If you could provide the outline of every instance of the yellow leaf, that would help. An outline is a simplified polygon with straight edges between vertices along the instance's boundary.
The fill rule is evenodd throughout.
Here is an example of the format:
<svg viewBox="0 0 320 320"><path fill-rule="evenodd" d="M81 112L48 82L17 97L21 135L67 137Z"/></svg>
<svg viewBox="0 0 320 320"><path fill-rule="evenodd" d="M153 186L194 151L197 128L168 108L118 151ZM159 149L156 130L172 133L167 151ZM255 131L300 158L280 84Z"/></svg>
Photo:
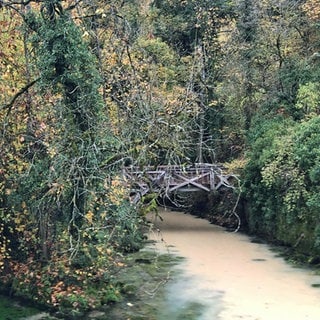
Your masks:
<svg viewBox="0 0 320 320"><path fill-rule="evenodd" d="M85 216L85 217L90 224L94 223L93 222L93 218L94 214L93 213L90 209Z"/></svg>

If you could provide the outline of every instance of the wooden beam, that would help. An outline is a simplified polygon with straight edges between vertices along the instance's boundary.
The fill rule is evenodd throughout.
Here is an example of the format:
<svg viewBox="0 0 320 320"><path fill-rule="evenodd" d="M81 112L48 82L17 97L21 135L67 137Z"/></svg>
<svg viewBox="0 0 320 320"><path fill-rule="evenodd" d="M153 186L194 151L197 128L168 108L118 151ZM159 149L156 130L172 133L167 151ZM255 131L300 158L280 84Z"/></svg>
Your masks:
<svg viewBox="0 0 320 320"><path fill-rule="evenodd" d="M205 191L209 192L210 190L210 189L200 183L195 182L201 178L202 178L209 174L207 173L202 175L201 175L190 179L185 177L178 174L176 174L176 176L185 181L181 183L180 183L173 187L168 190L171 192L187 185L192 185L204 190Z"/></svg>

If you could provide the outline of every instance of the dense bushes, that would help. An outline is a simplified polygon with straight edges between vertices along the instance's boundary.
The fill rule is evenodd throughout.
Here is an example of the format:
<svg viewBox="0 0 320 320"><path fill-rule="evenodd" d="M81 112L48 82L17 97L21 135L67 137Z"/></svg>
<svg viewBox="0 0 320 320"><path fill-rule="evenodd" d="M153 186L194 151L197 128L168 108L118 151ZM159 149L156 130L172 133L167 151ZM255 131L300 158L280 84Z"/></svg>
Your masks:
<svg viewBox="0 0 320 320"><path fill-rule="evenodd" d="M287 245L293 246L302 251L316 255L320 255L319 192L319 176L320 153L319 149L320 137L320 117L316 116L308 120L297 123L281 117L258 124L251 132L249 139L251 150L248 155L249 159L245 172L245 192L248 205L247 215L251 231L264 235L273 240L277 240Z"/></svg>

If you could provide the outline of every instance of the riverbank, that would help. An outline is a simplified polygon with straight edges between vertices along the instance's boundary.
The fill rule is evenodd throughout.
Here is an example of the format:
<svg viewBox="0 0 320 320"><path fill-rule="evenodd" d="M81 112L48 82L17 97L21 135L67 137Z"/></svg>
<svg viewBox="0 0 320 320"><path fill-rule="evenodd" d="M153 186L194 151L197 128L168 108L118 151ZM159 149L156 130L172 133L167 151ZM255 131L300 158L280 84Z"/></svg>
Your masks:
<svg viewBox="0 0 320 320"><path fill-rule="evenodd" d="M114 284L121 295L121 299L114 303L106 305L98 310L93 310L79 318L79 315L76 319L122 320L126 319L135 320L156 320L165 299L165 287L175 276L176 271L174 267L184 260L183 258L169 253L160 252L154 249L153 245L154 241L148 241L143 249L137 252L131 253L123 257L123 265L114 276ZM0 320L47 320L68 319L58 314L50 314L17 299L0 296Z"/></svg>
<svg viewBox="0 0 320 320"><path fill-rule="evenodd" d="M117 275L117 282L122 296L122 300L113 305L108 305L105 310L107 317L102 319L121 319L140 320L144 319L149 320L156 320L165 299L165 293L166 285L172 281L176 275L176 270L173 268L183 260L183 258L167 253L165 254L154 251L150 245L142 250L126 257L126 267L121 270Z"/></svg>

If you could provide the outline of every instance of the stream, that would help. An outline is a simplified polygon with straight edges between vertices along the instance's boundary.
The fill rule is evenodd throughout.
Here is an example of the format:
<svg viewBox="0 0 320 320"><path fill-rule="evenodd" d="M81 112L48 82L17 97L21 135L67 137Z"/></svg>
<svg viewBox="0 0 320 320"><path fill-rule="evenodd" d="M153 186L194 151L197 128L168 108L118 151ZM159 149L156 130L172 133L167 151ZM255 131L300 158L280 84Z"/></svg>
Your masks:
<svg viewBox="0 0 320 320"><path fill-rule="evenodd" d="M146 296L116 304L114 310L103 312L99 319L114 320L140 319L165 320L313 320L320 320L320 277L313 270L296 268L289 264L267 245L252 242L250 237L240 233L228 232L223 228L211 224L206 220L179 212L160 210L160 217L152 215L148 218L155 225L149 235L150 240L155 240L144 250L156 253L169 253L166 259L176 265L173 270L169 272L165 268L163 274L156 270L151 273L157 272L159 279L168 278L169 280L163 288L164 292L157 296L151 296L144 302ZM30 320L49 319L47 314L35 309L22 307L13 300L0 296L0 320L9 320L26 319ZM156 276L156 282L151 281L152 277L146 278L147 270L137 271L143 278L136 283L143 283L141 290L148 292L155 292L154 287L158 288L158 281ZM176 264L171 254L185 259ZM130 282L126 271L125 273L126 281ZM133 280L138 276L133 272ZM146 263L146 267L154 267ZM93 319L92 314L87 319Z"/></svg>
<svg viewBox="0 0 320 320"><path fill-rule="evenodd" d="M249 237L243 234L228 232L222 228L211 224L205 220L183 213L161 210L159 214L163 220L156 217L149 218L155 224L156 230L150 236L155 242L155 249L161 252L169 252L187 258L184 262L177 267L177 276L173 277L167 286L167 298L158 316L158 320L230 320L234 319L251 320L301 320L305 319L320 320L320 287L320 276L316 275L312 270L296 268L290 265L264 244L253 243Z"/></svg>

